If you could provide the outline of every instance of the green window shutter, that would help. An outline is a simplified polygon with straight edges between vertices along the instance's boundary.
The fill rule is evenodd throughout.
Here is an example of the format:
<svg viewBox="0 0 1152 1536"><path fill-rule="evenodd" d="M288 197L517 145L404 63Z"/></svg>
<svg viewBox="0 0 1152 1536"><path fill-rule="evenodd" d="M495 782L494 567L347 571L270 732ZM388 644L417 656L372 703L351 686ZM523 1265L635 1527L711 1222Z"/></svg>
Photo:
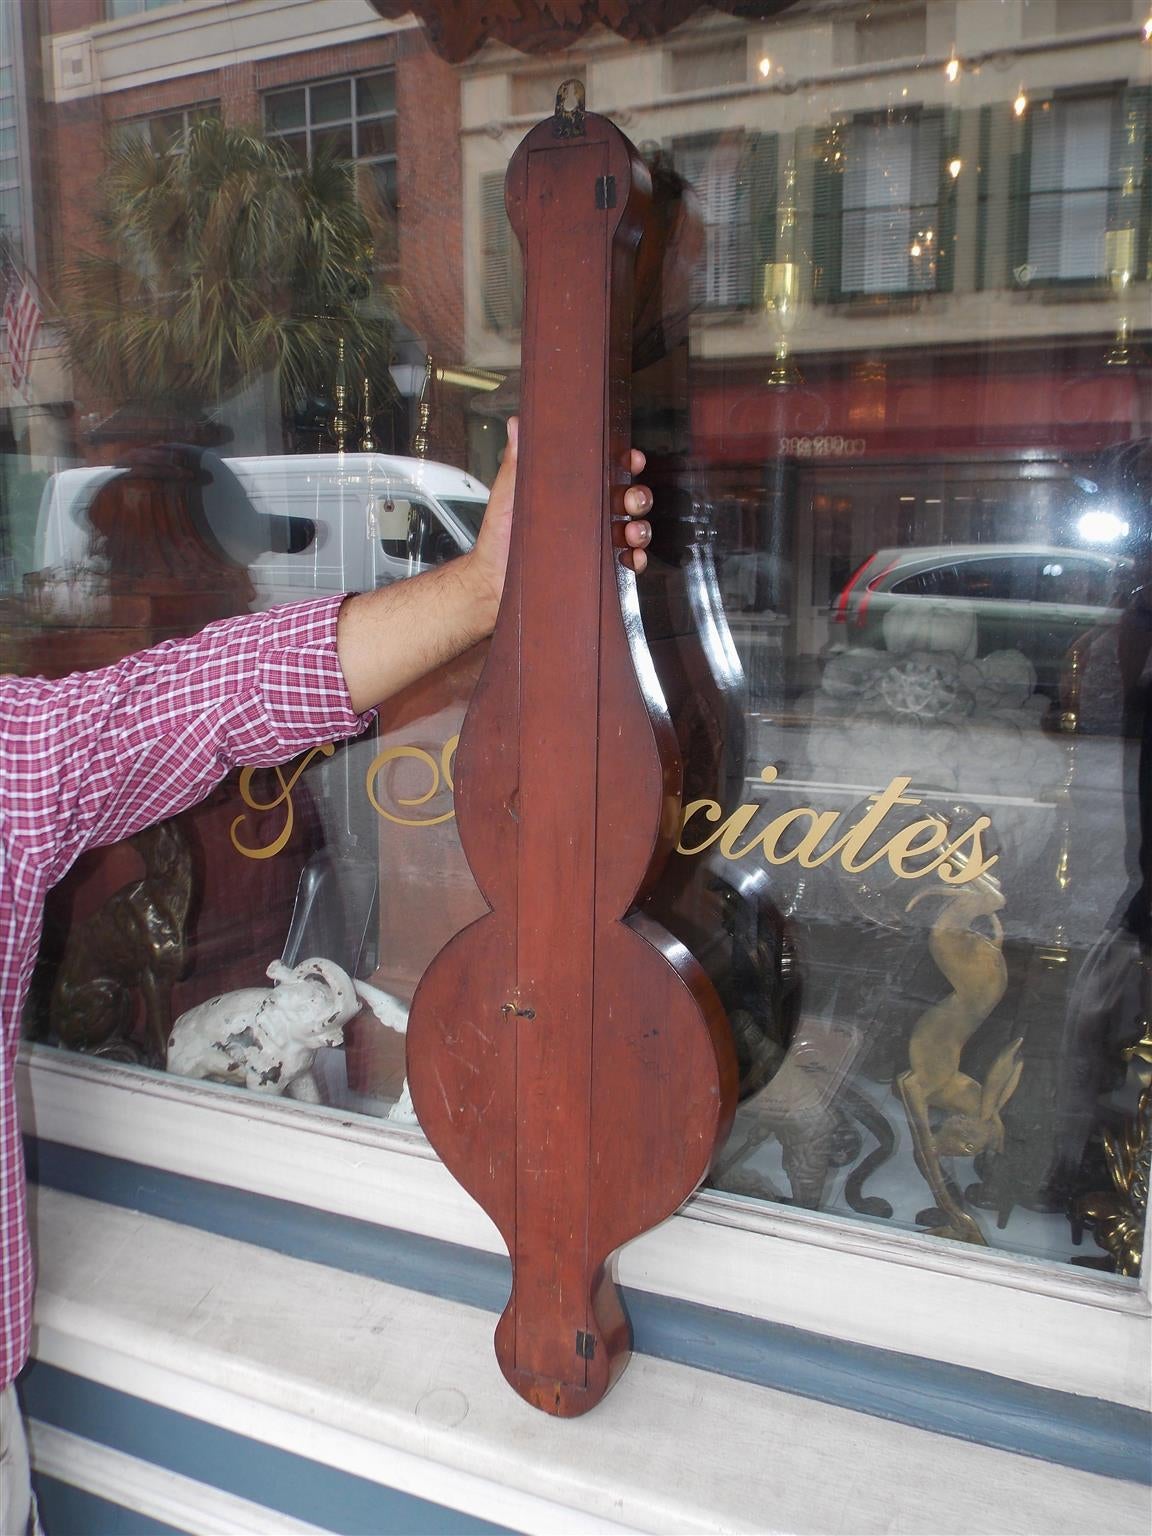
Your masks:
<svg viewBox="0 0 1152 1536"><path fill-rule="evenodd" d="M813 219L811 249L812 259L812 295L815 302L835 302L841 298L843 171L845 162L844 135L839 125L831 125L815 137L813 148L815 159L812 198Z"/></svg>
<svg viewBox="0 0 1152 1536"><path fill-rule="evenodd" d="M942 114L938 208L938 247L935 291L952 292L955 280L957 226L956 217L957 182L950 174L949 163L959 153L961 113L954 109L946 109Z"/></svg>
<svg viewBox="0 0 1152 1536"><path fill-rule="evenodd" d="M976 291L984 291L987 285L986 253L989 236L989 198L990 194L992 127L992 108L985 104L980 108L979 125L977 177L977 240L974 284Z"/></svg>
<svg viewBox="0 0 1152 1536"><path fill-rule="evenodd" d="M748 290L753 307L759 306L763 301L764 267L776 260L778 224L778 138L775 134L752 133L748 136L747 153L751 231L750 254L751 269Z"/></svg>
<svg viewBox="0 0 1152 1536"><path fill-rule="evenodd" d="M485 327L500 333L516 331L520 328L523 297L523 264L519 245L508 221L504 199L505 172L495 172L482 175L480 185L482 235L483 241L482 288Z"/></svg>
<svg viewBox="0 0 1152 1536"><path fill-rule="evenodd" d="M1007 242L1008 272L1004 275L1008 287L1027 287L1027 277L1024 271L1028 261L1031 182L1031 114L1040 103L1035 103L1019 118L1013 111L1008 121L1010 164L1008 196L1009 200Z"/></svg>
<svg viewBox="0 0 1152 1536"><path fill-rule="evenodd" d="M1133 280L1142 281L1152 280L1152 86L1134 86L1124 91L1120 101L1118 175L1120 190L1114 226L1135 228Z"/></svg>

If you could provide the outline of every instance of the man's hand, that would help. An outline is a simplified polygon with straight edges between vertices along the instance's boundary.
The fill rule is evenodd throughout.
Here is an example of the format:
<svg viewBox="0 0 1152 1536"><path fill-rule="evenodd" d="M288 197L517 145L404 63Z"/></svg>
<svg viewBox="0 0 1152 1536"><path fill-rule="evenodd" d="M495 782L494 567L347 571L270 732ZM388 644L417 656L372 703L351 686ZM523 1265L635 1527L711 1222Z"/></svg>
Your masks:
<svg viewBox="0 0 1152 1536"><path fill-rule="evenodd" d="M337 637L339 659L354 709L361 712L375 706L489 635L494 628L505 578L510 545L517 459L518 421L513 416L508 423L508 445L491 492L475 549L439 568L347 600L341 609ZM652 494L646 486L633 485L624 492L626 557L638 574L645 569L651 529L644 515L652 508ZM639 475L646 461L642 451L631 450L630 472Z"/></svg>
<svg viewBox="0 0 1152 1536"><path fill-rule="evenodd" d="M489 501L475 549L466 559L471 560L492 611L490 628L494 626L504 582L510 546L518 444L518 417L509 419L507 446L490 493ZM624 493L624 508L629 519L624 529L631 567L638 575L647 567L646 547L651 539L651 528L645 517L653 503L652 492L644 485L632 485ZM634 476L642 473L646 460L641 450L631 449L629 471Z"/></svg>

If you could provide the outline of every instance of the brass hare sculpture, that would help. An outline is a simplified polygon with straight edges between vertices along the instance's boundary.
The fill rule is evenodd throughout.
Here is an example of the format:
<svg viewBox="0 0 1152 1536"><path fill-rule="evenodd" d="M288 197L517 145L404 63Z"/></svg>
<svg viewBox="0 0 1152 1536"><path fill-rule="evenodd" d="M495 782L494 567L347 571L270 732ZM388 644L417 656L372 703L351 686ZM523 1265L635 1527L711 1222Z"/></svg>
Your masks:
<svg viewBox="0 0 1152 1536"><path fill-rule="evenodd" d="M963 1206L962 1197L941 1166L941 1157L972 1156L986 1150L1003 1151L1004 1129L1000 1112L1018 1086L1023 1067L1019 1054L1023 1037L1014 1039L995 1058L982 1084L960 1068L964 1048L1004 995L1008 978L1002 952L1003 930L997 913L1005 903L998 881L986 873L963 887L936 886L913 897L906 909L931 896L945 899L947 903L932 929L928 947L933 959L954 990L923 1013L914 1026L909 1044L909 1067L895 1082L910 1126L916 1163L931 1189L945 1223L932 1228L932 1233L987 1246L978 1222ZM945 1118L932 1130L932 1111L945 1111ZM976 931L975 923L985 920L990 933Z"/></svg>

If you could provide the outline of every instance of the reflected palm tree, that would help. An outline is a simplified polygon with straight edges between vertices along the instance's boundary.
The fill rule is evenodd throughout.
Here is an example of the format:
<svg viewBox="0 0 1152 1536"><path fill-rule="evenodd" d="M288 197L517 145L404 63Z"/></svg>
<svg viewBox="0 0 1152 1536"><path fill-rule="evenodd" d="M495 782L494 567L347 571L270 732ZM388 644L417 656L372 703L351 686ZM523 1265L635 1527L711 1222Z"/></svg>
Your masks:
<svg viewBox="0 0 1152 1536"><path fill-rule="evenodd" d="M391 294L377 279L377 266L389 244L386 215L358 198L353 165L322 152L302 167L280 143L207 117L194 123L169 147L157 148L136 135L112 141L102 184L101 250L81 253L62 275L66 331L72 362L109 406L146 402L150 412L165 411L185 418L211 414L225 398L264 376L278 379L281 411L288 417L310 396L331 394L341 339L357 380L367 378L378 402L390 393Z"/></svg>

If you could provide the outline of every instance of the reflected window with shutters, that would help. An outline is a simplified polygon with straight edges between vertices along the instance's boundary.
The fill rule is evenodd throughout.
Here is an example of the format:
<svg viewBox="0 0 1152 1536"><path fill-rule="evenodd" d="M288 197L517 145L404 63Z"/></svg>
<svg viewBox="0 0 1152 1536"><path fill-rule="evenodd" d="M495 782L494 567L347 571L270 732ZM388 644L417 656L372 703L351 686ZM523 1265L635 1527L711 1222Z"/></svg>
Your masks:
<svg viewBox="0 0 1152 1536"><path fill-rule="evenodd" d="M772 257L761 236L766 228L772 231L774 211L769 205L773 195L775 145L772 136L738 135L730 137L710 136L702 139L673 141L673 162L698 203L704 248L692 281L692 300L709 309L749 308L762 284L763 264Z"/></svg>
<svg viewBox="0 0 1152 1536"><path fill-rule="evenodd" d="M867 294L930 290L936 288L940 224L938 202L941 167L941 120L938 114L895 120L853 122L846 133L843 181L841 280L843 292Z"/></svg>
<svg viewBox="0 0 1152 1536"><path fill-rule="evenodd" d="M1025 259L1028 282L1094 280L1107 276L1107 232L1115 231L1117 214L1124 195L1125 104L1119 92L1093 96L1058 96L1038 104L1029 118L1030 174L1026 214L1027 244Z"/></svg>

